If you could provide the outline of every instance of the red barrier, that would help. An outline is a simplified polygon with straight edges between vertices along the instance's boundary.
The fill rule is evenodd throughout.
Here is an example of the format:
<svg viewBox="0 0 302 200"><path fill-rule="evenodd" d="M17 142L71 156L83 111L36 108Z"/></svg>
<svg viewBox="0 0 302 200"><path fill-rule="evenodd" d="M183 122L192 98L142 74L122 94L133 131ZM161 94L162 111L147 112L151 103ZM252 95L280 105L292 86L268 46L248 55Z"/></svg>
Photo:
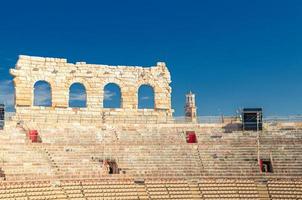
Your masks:
<svg viewBox="0 0 302 200"><path fill-rule="evenodd" d="M30 140L33 142L37 142L38 140L38 131L36 130L29 130L29 131L28 135Z"/></svg>
<svg viewBox="0 0 302 200"><path fill-rule="evenodd" d="M263 172L263 160L261 159L260 158L259 163L260 172Z"/></svg>
<svg viewBox="0 0 302 200"><path fill-rule="evenodd" d="M187 131L186 134L187 143L197 143L197 138L195 132L196 131Z"/></svg>

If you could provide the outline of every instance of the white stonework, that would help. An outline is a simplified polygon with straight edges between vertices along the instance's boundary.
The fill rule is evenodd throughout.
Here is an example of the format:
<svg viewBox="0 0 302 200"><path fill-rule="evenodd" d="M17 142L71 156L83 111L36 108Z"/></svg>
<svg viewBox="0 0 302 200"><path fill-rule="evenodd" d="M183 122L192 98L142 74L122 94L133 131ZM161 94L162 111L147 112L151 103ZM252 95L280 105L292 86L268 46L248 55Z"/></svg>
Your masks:
<svg viewBox="0 0 302 200"><path fill-rule="evenodd" d="M167 123L172 120L171 97L171 89L170 85L171 81L170 73L164 62L158 62L156 66L149 67L127 66L114 66L90 64L83 62L77 62L76 64L68 63L66 59L37 57L20 55L15 68L9 71L14 76L16 111L16 119L25 121L60 122L76 121L92 123ZM46 107L34 106L34 86L37 81L45 81L50 84L52 93L52 107ZM74 83L80 83L85 86L87 95L87 107L74 109L68 107L69 95L69 88ZM103 108L104 88L108 83L116 83L121 89L121 108L115 109ZM152 86L154 90L154 109L138 109L138 90L140 86L145 84Z"/></svg>

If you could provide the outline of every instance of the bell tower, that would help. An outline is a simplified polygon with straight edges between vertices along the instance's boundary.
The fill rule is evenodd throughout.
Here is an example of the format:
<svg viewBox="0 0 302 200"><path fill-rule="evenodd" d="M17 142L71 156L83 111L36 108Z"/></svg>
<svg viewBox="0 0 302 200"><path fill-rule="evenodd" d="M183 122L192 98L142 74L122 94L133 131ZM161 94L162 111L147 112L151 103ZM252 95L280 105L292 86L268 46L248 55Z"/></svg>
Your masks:
<svg viewBox="0 0 302 200"><path fill-rule="evenodd" d="M195 93L194 95L191 91L187 94L186 95L186 99L185 110L185 114L186 120L187 122L191 122L196 123L197 121L197 111L196 113L197 108L195 102Z"/></svg>

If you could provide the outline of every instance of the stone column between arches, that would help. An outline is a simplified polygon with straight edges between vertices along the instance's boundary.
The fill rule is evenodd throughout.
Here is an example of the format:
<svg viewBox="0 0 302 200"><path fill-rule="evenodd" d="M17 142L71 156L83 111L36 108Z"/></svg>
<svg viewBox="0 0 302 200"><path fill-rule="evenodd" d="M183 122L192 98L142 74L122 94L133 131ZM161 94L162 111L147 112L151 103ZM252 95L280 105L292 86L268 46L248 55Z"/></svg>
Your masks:
<svg viewBox="0 0 302 200"><path fill-rule="evenodd" d="M42 116L46 121L48 118L61 119L70 118L90 121L94 123L106 122L116 121L113 123L124 123L128 122L139 123L140 119L143 123L151 121L161 123L172 120L171 97L170 78L170 74L164 63L159 63L155 66L150 67L124 66L114 66L87 64L83 62L74 64L68 63L66 59L56 58L49 58L25 56L20 56L14 69L10 69L10 73L14 76L16 111L19 120L23 120L35 121L34 117L38 118ZM38 80L46 81L51 85L52 97L52 107L41 107L33 106L33 84ZM115 83L119 85L121 92L121 108L115 109L103 109L104 89L105 84L110 82ZM80 83L85 86L87 97L87 108L73 109L68 107L69 102L69 87L74 83ZM154 109L142 110L138 108L138 88L143 84L148 84L152 86L154 90Z"/></svg>

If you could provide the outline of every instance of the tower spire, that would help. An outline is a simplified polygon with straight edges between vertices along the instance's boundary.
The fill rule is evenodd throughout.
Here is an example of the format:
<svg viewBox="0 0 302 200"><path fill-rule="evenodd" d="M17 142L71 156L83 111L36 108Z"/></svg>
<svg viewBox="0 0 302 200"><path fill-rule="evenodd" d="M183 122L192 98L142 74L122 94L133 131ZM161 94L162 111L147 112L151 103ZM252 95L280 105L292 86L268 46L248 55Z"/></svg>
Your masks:
<svg viewBox="0 0 302 200"><path fill-rule="evenodd" d="M187 94L186 95L186 99L185 110L185 114L186 120L187 122L191 122L196 123L197 121L197 110L196 112L197 108L195 102L195 94L191 91Z"/></svg>

